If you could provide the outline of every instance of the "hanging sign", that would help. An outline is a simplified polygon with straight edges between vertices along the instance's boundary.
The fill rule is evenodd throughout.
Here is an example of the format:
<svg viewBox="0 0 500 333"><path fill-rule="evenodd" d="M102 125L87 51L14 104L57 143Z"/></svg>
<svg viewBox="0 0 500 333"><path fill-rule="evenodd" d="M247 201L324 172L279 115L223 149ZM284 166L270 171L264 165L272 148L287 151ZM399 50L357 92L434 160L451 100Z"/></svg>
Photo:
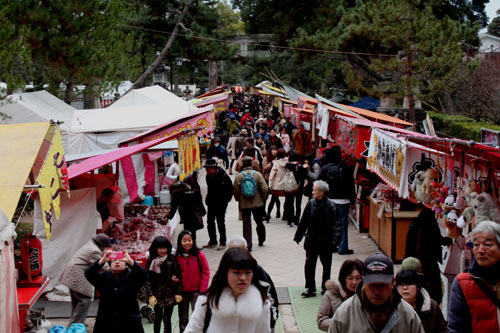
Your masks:
<svg viewBox="0 0 500 333"><path fill-rule="evenodd" d="M65 190L69 193L68 178L66 165L60 132L58 128L57 128L46 158L38 176L37 183L46 186L38 190L47 239L50 240L53 220L53 215L55 215L56 220L59 220L60 212L60 190Z"/></svg>
<svg viewBox="0 0 500 333"><path fill-rule="evenodd" d="M369 144L371 137L371 128L364 126L360 126L353 123L347 120L336 118L336 120L331 120L336 122L335 138L335 142L342 147L344 151L358 159L364 158L368 157L368 150Z"/></svg>
<svg viewBox="0 0 500 333"><path fill-rule="evenodd" d="M184 136L178 139L178 146L179 168L179 179L182 180L196 170L201 168L199 141L196 135L193 134L191 135Z"/></svg>
<svg viewBox="0 0 500 333"><path fill-rule="evenodd" d="M389 185L394 189L401 193L404 193L404 186L407 186L406 177L405 159L407 148L406 144L387 134L383 131L377 129L373 129L371 135L369 152L368 153L368 161L367 168L376 173Z"/></svg>

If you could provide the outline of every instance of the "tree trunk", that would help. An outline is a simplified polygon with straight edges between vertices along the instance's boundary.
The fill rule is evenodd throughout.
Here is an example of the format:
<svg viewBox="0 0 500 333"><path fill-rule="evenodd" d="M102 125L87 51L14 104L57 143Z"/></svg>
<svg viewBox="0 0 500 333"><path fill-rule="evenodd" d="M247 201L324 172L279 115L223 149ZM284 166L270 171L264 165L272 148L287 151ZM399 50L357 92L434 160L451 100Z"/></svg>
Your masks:
<svg viewBox="0 0 500 333"><path fill-rule="evenodd" d="M127 94L130 90L140 88L144 86L146 81L151 75L158 65L161 64L167 52L172 46L182 22L189 8L195 0L190 0L185 6L178 18L177 22L166 44L154 61L139 78L135 81L133 85L127 92Z"/></svg>
<svg viewBox="0 0 500 333"><path fill-rule="evenodd" d="M210 60L209 63L209 90L215 89L217 86L217 62L212 60Z"/></svg>
<svg viewBox="0 0 500 333"><path fill-rule="evenodd" d="M67 104L71 105L73 95L74 78L72 74L69 78L68 82L66 83L66 87L64 100Z"/></svg>

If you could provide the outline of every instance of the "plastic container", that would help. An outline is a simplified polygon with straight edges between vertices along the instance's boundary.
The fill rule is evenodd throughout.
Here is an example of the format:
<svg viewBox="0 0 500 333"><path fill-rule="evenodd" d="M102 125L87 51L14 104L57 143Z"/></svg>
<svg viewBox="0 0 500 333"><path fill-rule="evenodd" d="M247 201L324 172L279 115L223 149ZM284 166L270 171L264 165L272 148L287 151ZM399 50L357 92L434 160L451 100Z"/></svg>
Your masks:
<svg viewBox="0 0 500 333"><path fill-rule="evenodd" d="M170 190L165 189L159 192L159 198L160 204L170 204L171 202L171 195L169 191Z"/></svg>
<svg viewBox="0 0 500 333"><path fill-rule="evenodd" d="M49 333L66 333L67 331L65 326L60 325L56 325L52 327L51 327L49 331Z"/></svg>
<svg viewBox="0 0 500 333"><path fill-rule="evenodd" d="M86 333L86 328L84 324L80 323L75 323L71 325L67 331L67 333Z"/></svg>
<svg viewBox="0 0 500 333"><path fill-rule="evenodd" d="M147 195L144 200L143 200L141 204L144 205L149 206L153 206L154 204L154 202L153 197Z"/></svg>

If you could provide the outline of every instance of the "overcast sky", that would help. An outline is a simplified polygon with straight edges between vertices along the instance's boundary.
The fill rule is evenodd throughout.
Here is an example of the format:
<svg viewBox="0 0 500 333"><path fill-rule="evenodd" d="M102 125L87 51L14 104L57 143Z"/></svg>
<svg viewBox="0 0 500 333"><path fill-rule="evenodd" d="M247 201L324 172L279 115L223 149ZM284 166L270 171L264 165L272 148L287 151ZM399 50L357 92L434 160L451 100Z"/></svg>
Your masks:
<svg viewBox="0 0 500 333"><path fill-rule="evenodd" d="M489 19L489 23L490 23L492 19L496 17L496 12L499 8L500 10L500 0L490 0L490 2L486 4L486 12Z"/></svg>

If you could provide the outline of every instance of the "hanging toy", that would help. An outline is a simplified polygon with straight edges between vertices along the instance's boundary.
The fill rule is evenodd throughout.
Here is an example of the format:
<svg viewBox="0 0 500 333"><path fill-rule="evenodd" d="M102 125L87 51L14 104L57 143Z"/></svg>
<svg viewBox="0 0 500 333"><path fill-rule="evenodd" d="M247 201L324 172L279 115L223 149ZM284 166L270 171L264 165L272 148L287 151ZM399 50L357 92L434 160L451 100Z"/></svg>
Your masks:
<svg viewBox="0 0 500 333"><path fill-rule="evenodd" d="M411 189L414 193L417 200L423 203L428 203L432 201L432 193L428 193L427 189L424 189L424 183L426 175L426 171L419 171L415 176L414 180L412 184Z"/></svg>
<svg viewBox="0 0 500 333"><path fill-rule="evenodd" d="M446 216L445 221L445 225L448 231L448 236L453 239L456 239L460 237L462 232L460 228L458 227L457 222L459 218L457 214L454 210L451 210Z"/></svg>
<svg viewBox="0 0 500 333"><path fill-rule="evenodd" d="M446 197L444 202L442 206L442 208L445 213L449 213L454 207L455 203L455 197L451 194Z"/></svg>
<svg viewBox="0 0 500 333"><path fill-rule="evenodd" d="M493 221L500 224L500 211L497 206L491 195L485 192L478 194L472 194L471 197L473 200L472 205L472 209L474 210L475 222L475 226L484 221Z"/></svg>

